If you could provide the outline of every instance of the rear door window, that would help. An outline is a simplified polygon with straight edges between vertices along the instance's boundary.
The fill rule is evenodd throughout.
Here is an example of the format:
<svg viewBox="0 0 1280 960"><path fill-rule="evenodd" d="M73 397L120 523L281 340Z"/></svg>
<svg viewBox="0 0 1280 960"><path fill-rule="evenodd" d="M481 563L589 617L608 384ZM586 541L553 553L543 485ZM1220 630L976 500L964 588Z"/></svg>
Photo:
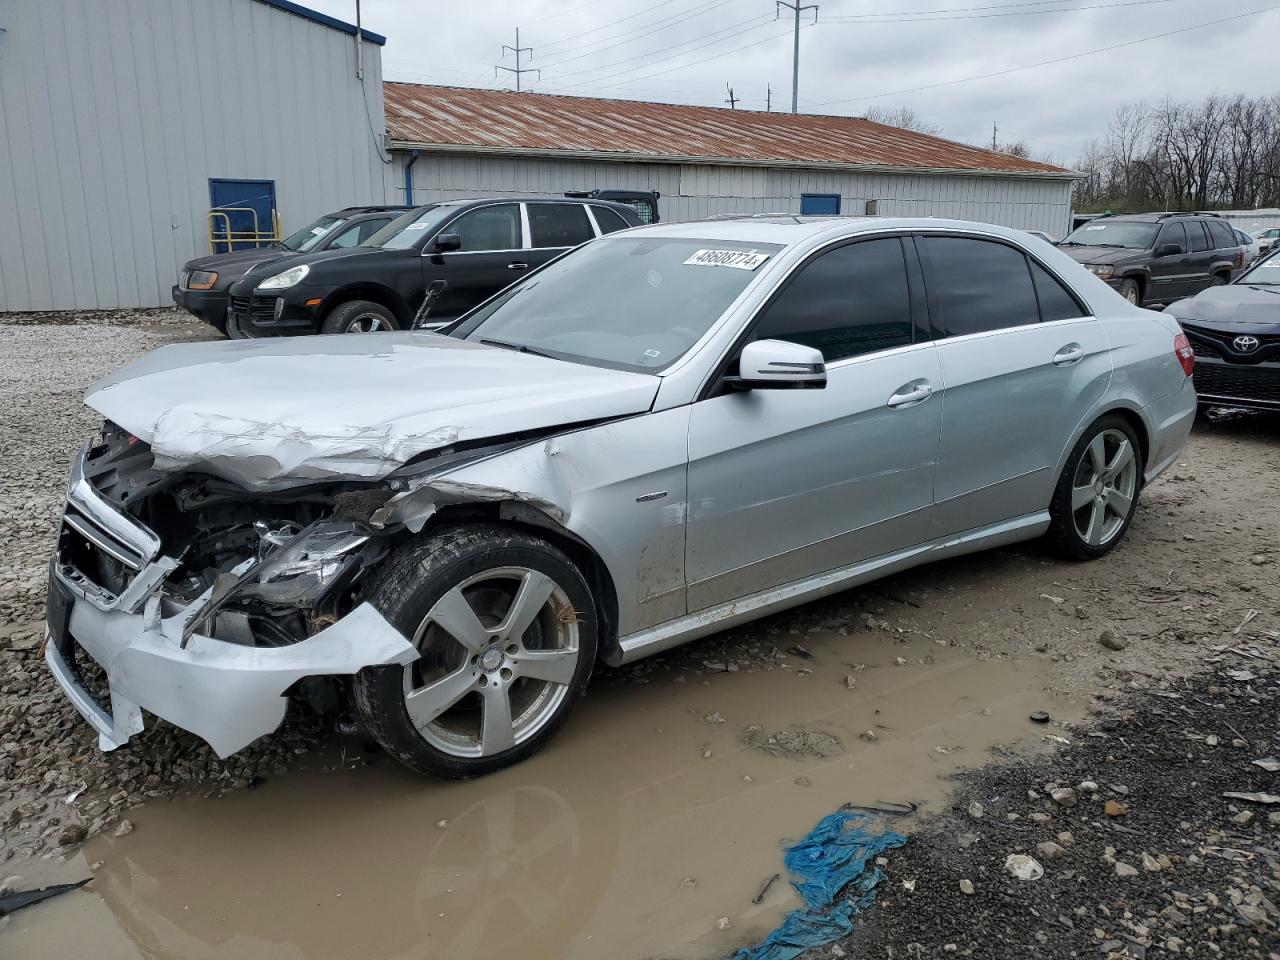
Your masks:
<svg viewBox="0 0 1280 960"><path fill-rule="evenodd" d="M1008 328L1039 322L1040 312L1026 258L1021 251L1001 243L968 237L922 236L916 240L926 257L931 298L931 319L939 337L954 337Z"/></svg>
<svg viewBox="0 0 1280 960"><path fill-rule="evenodd" d="M1041 322L1045 322L1082 317L1087 315L1073 296L1063 285L1035 260L1029 260L1033 282L1039 305Z"/></svg>
<svg viewBox="0 0 1280 960"><path fill-rule="evenodd" d="M1209 230L1216 249L1229 248L1239 245L1237 241L1233 235L1231 230L1225 223L1209 221L1205 223Z"/></svg>
<svg viewBox="0 0 1280 960"><path fill-rule="evenodd" d="M461 241L460 252L516 250L521 248L521 223L518 203L492 205L475 209L463 214L443 229L443 234L457 234Z"/></svg>
<svg viewBox="0 0 1280 960"><path fill-rule="evenodd" d="M532 246L536 248L564 248L576 246L594 237L584 206L580 204L558 203L528 203L527 208Z"/></svg>
<svg viewBox="0 0 1280 960"><path fill-rule="evenodd" d="M755 332L756 338L785 340L819 349L827 362L913 343L913 331L909 287L901 240L894 238L857 242L830 250L804 265L763 313Z"/></svg>
<svg viewBox="0 0 1280 960"><path fill-rule="evenodd" d="M1184 224L1186 229L1189 243L1188 252L1202 252L1211 249L1209 240L1201 221L1189 221Z"/></svg>
<svg viewBox="0 0 1280 960"><path fill-rule="evenodd" d="M630 225L615 211L606 207L594 206L591 209L602 234L606 234L628 228Z"/></svg>

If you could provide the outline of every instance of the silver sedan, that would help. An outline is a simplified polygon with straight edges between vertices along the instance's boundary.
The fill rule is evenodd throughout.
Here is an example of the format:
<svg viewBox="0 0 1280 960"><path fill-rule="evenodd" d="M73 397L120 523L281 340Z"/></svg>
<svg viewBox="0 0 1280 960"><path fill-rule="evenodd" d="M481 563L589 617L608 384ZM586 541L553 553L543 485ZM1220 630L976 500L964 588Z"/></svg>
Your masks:
<svg viewBox="0 0 1280 960"><path fill-rule="evenodd" d="M50 592L48 660L55 677L109 750L142 731L144 709L202 736L223 756L276 729L291 698L334 710L348 697L372 736L414 770L465 778L528 758L562 725L600 659L615 665L931 560L1040 537L1067 558L1094 559L1115 547L1132 521L1141 491L1177 458L1194 419L1193 353L1172 317L1135 308L1055 248L1019 230L939 220L776 217L641 227L593 241L524 278L443 331L169 346L98 383L86 399L108 422L76 459ZM75 665L86 655L105 669L109 700L95 698Z"/></svg>

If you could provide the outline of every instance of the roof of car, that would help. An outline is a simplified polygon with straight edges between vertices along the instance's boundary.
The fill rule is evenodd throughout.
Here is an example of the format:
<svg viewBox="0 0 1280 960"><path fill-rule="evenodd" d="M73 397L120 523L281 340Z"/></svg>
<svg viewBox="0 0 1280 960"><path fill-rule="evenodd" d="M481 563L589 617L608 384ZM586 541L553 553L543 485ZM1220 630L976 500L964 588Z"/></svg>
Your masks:
<svg viewBox="0 0 1280 960"><path fill-rule="evenodd" d="M403 205L371 205L367 206L351 206L329 214L331 216L347 218L362 214L384 212L402 212L413 208Z"/></svg>
<svg viewBox="0 0 1280 960"><path fill-rule="evenodd" d="M826 235L836 236L874 231L901 230L951 230L991 234L1017 240L1027 238L1027 232L991 224L959 220L913 217L824 216L810 216L786 214L769 214L682 222L668 222L634 228L614 236L633 236L641 233L661 237L785 244L797 243L812 237Z"/></svg>

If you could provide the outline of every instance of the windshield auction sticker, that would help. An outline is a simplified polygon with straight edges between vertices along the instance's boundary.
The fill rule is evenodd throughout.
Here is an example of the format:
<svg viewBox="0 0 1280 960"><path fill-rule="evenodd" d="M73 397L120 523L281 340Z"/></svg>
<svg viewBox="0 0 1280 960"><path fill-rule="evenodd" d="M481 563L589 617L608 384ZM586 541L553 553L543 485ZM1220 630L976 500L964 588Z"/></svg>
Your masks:
<svg viewBox="0 0 1280 960"><path fill-rule="evenodd" d="M747 251L705 249L700 249L683 262L687 265L722 267L728 267L753 271L769 259L770 254Z"/></svg>

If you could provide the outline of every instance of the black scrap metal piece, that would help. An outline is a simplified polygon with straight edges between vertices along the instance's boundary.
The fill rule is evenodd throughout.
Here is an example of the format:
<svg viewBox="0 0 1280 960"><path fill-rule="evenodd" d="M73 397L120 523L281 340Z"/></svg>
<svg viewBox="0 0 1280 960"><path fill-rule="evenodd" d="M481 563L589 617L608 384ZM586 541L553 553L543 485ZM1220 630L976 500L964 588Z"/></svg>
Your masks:
<svg viewBox="0 0 1280 960"><path fill-rule="evenodd" d="M919 805L913 802L889 802L877 800L874 805L867 805L848 802L841 805L840 810L851 811L864 811L889 816L907 816L919 810Z"/></svg>
<svg viewBox="0 0 1280 960"><path fill-rule="evenodd" d="M73 890L78 889L88 882L92 878L85 878L76 882L53 885L47 887L23 891L17 891L0 896L0 917L6 916L18 910Z"/></svg>

